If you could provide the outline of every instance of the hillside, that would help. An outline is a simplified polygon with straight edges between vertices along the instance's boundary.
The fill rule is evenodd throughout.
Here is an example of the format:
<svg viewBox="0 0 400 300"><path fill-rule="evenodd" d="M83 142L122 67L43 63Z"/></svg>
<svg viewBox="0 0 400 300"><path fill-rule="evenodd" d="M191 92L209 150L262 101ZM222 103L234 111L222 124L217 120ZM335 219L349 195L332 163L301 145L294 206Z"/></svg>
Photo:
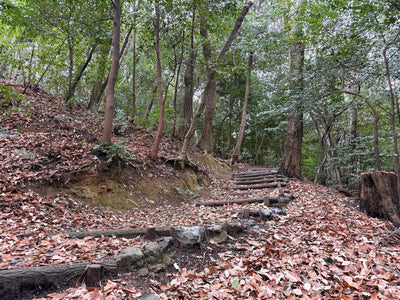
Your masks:
<svg viewBox="0 0 400 300"><path fill-rule="evenodd" d="M37 289L38 296L21 291L21 298L35 299L144 299L144 293L151 293L162 299L322 299L400 299L400 239L398 231L388 222L371 218L359 212L356 199L348 198L331 189L305 181L289 180L287 188L297 196L283 207L286 214L276 214L269 221L258 218L241 218L238 210L267 208L265 203L217 206L198 206L199 202L222 201L232 198L234 186L231 174L260 169L240 163L231 170L224 160L204 156L194 149L191 158L196 166L182 171L168 160L178 154L181 142L168 136L163 136L159 159L155 161L149 156L155 132L132 124L120 124L113 139L118 145L108 151L109 157L104 157L95 146L100 139L103 117L80 106L67 110L62 101L41 90L22 95L23 86L4 81L0 84L10 87L0 97L1 112L0 127L0 230L0 270L11 270L35 266L58 265L81 262L98 262L118 254L125 248L146 244L146 237L125 238L109 236L79 238L71 238L70 232L174 226L209 225L234 222L245 228L244 232L229 236L227 241L219 244L212 240L195 247L179 248L172 259L171 265L164 270L145 274L128 273L106 279L100 289L88 289L81 284L73 288ZM272 196L278 194L278 188L265 188L251 192L254 197Z"/></svg>

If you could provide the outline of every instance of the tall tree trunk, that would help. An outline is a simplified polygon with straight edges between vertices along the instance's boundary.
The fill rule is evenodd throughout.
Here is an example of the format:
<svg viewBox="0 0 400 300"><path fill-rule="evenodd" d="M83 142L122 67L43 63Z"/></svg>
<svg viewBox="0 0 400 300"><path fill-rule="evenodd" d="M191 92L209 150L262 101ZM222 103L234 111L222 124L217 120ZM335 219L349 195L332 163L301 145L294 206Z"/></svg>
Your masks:
<svg viewBox="0 0 400 300"><path fill-rule="evenodd" d="M251 72L252 68L253 56L254 52L250 52L249 55L247 67L246 85L244 101L243 105L241 121L238 138L236 144L234 151L232 155L231 162L232 164L236 162L239 156L240 150L242 145L246 123L247 111L249 96L250 92Z"/></svg>
<svg viewBox="0 0 400 300"><path fill-rule="evenodd" d="M157 158L161 140L163 129L165 117L165 102L163 97L162 76L161 60L160 37L160 19L159 4L158 0L155 0L155 6L156 18L154 28L155 26L155 49L156 53L157 73L157 80L158 98L160 114L158 127L155 140L151 152L151 156L154 160Z"/></svg>
<svg viewBox="0 0 400 300"><path fill-rule="evenodd" d="M293 42L292 42L290 54L290 77L291 81L290 85L292 92L291 100L293 103L293 110L288 117L287 124L285 142L282 162L279 170L288 177L302 178L301 163L301 156L303 133L303 108L301 94L303 86L302 70L304 59L304 43L298 40ZM297 23L295 29L295 37L302 37L302 30ZM306 0L301 0L300 5L304 4Z"/></svg>
<svg viewBox="0 0 400 300"><path fill-rule="evenodd" d="M113 0L112 3L114 9L113 26L113 31L112 46L113 50L112 61L110 72L108 77L108 81L106 97L106 107L104 121L104 126L102 142L106 144L111 144L112 126L114 107L115 85L117 79L119 67L120 51L120 32L121 26L120 22L121 14L120 0Z"/></svg>
<svg viewBox="0 0 400 300"><path fill-rule="evenodd" d="M206 93L210 96L207 100L206 109L201 137L198 143L198 146L207 153L212 153L212 145L213 121L215 113L216 107L216 84L215 86L215 90ZM220 51L216 60L216 64L220 63L232 44L232 43L240 28L244 20L244 19L253 3L252 1L247 1L241 11L229 36L224 45ZM215 71L211 71L213 72L208 72L208 75L215 77ZM211 66L211 68L215 69L215 66ZM208 45L208 46L211 51L210 45ZM215 78L211 79L215 81ZM207 85L210 87L212 85ZM204 46L203 51L204 53Z"/></svg>
<svg viewBox="0 0 400 300"><path fill-rule="evenodd" d="M183 101L183 109L182 114L183 118L183 122L180 129L178 131L178 135L184 138L185 134L188 130L192 121L193 117L193 107L194 85L194 70L196 58L196 51L194 48L194 34L195 24L194 26L195 18L195 5L192 12L191 37L189 55L188 60L186 64L186 68L184 78L184 83L185 87Z"/></svg>

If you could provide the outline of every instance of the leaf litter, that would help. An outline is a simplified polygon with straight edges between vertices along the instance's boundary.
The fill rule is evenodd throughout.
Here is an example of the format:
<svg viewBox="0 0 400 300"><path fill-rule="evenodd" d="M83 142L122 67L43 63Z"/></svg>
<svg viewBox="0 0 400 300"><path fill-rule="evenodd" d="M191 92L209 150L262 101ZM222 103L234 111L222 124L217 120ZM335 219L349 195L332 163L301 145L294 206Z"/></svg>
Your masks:
<svg viewBox="0 0 400 300"><path fill-rule="evenodd" d="M400 299L399 233L389 222L368 217L349 202L354 201L328 188L305 181L290 180L289 187L298 197L285 206L286 215L276 215L272 221L259 221L256 226L248 226L246 233L239 238L232 238L224 245L207 244L205 252L213 248L217 253L201 268L188 268L181 262L168 270L168 281L162 283L154 280L146 291L128 276L106 281L101 289L89 290L82 286L51 294L43 299L133 299L149 291L164 299L346 299ZM98 157L93 154L93 142L99 139L97 129L101 127L101 119L84 108L77 107L70 111L66 110L61 100L40 91L24 97L25 108L1 116L0 147L0 268L5 269L83 261L95 261L118 254L123 248L144 244L143 238L128 239L107 237L78 239L69 239L65 232L173 225L213 224L232 220L239 209L252 207L263 208L264 204L231 205L224 207L195 207L195 199L188 198L186 202L143 205L130 210L118 211L111 208L89 205L62 194L51 196L37 193L29 187L32 182L55 182L64 176L99 163ZM148 159L153 133L147 129L135 127L134 133L119 138L125 142L126 151L137 158L132 163L143 175L173 173L174 169L160 160L156 162ZM211 178L208 195L199 200L226 200L233 188L229 178L207 172ZM164 138L160 157L166 159L177 154L180 146L171 138ZM253 196L273 195L277 190L252 191ZM245 170L248 166L240 163L236 170ZM245 224L246 220L235 219Z"/></svg>

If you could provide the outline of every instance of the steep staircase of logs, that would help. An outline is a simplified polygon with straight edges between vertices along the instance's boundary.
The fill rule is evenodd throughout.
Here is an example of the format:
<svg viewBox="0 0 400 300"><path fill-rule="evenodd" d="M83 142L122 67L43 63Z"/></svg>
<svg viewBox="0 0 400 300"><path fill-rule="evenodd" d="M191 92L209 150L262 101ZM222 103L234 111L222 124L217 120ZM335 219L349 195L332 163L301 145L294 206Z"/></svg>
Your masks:
<svg viewBox="0 0 400 300"><path fill-rule="evenodd" d="M276 207L280 208L284 206L284 204L289 202L297 196L290 191L292 190L286 188L289 178L279 173L277 169L271 168L257 168L245 172L233 173L231 181L233 185L229 194L228 192L229 200L220 201L202 202L196 203L196 206L221 206L233 204L256 203L262 203L269 207ZM271 195L259 197L253 196L253 191L262 190L267 191L267 193L275 191L275 195ZM276 188L279 191L276 193Z"/></svg>

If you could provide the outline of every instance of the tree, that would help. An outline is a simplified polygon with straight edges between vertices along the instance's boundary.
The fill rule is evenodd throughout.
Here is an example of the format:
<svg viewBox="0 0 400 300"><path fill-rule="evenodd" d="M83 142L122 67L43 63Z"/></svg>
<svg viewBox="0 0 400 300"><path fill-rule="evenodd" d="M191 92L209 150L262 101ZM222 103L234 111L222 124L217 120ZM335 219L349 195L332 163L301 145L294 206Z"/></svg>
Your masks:
<svg viewBox="0 0 400 300"><path fill-rule="evenodd" d="M158 153L164 126L165 118L165 103L163 95L162 78L161 54L160 43L160 17L159 4L158 0L155 0L154 4L155 8L156 17L154 25L155 33L155 46L156 58L157 80L158 100L160 112L158 128L151 152L151 157L154 159L158 157Z"/></svg>
<svg viewBox="0 0 400 300"><path fill-rule="evenodd" d="M121 22L120 24L121 17L121 13L120 0L114 0L110 3L112 3L114 13L113 22L113 27L112 48L113 50L111 67L108 79L106 98L106 106L104 120L104 126L103 133L102 142L106 144L111 144L112 128L112 124L114 111L114 107L115 85L117 79L119 67L120 51L120 38Z"/></svg>
<svg viewBox="0 0 400 300"><path fill-rule="evenodd" d="M209 66L207 71L208 83L205 88L210 90L204 90L204 94L208 97L204 99L206 102L206 108L202 132L201 137L197 145L207 153L212 153L212 147L213 119L215 114L216 104L216 73L215 66ZM220 63L229 49L243 22L246 15L253 4L253 1L247 1L243 7L228 38L219 53L216 59L216 66ZM212 55L212 51L210 47L206 42L203 47L203 52L206 60L209 60ZM202 36L207 41L207 25L203 23L202 26Z"/></svg>
<svg viewBox="0 0 400 300"><path fill-rule="evenodd" d="M249 55L247 68L246 85L245 95L244 100L242 114L241 122L237 141L233 154L232 153L231 163L235 163L237 161L240 151L243 140L246 123L247 109L249 97L250 90L251 72L253 58L254 52L250 52Z"/></svg>
<svg viewBox="0 0 400 300"><path fill-rule="evenodd" d="M211 65L212 66L207 65L207 83L203 92L201 101L190 126L185 136L183 146L182 146L180 158L184 163L187 159L187 153L190 141L193 136L196 129L199 118L206 106L208 107L208 115L207 112L204 122L207 126L203 126L203 131L202 138L199 143L200 146L203 145L203 150L209 153L212 151L212 120L215 114L216 98L216 73L215 66ZM216 64L220 62L230 47L246 15L253 4L253 1L247 1L241 11L229 36L219 53L216 60ZM204 38L203 49L203 54L206 60L212 57L211 48L207 39L208 33L206 26L203 22L200 28L201 34Z"/></svg>
<svg viewBox="0 0 400 300"><path fill-rule="evenodd" d="M304 43L301 39L303 33L299 23L294 25L294 39L291 44L290 57L290 75L291 85L290 83L291 93L292 110L287 119L287 125L283 156L280 171L288 177L302 178L301 163L301 154L303 134L303 101L302 97L303 79L302 71L304 60ZM299 6L303 5L307 0L300 0Z"/></svg>

